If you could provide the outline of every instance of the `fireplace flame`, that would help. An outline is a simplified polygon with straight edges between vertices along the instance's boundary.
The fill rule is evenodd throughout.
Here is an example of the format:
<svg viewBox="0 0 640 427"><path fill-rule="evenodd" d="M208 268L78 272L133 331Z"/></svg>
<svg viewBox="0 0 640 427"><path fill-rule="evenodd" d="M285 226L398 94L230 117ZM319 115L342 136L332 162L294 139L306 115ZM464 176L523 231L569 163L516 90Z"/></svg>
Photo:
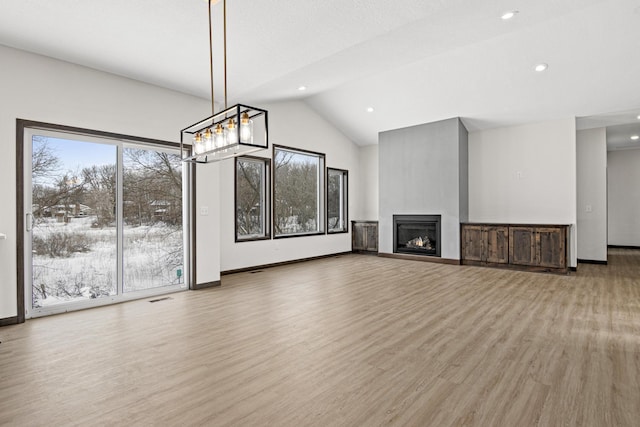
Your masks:
<svg viewBox="0 0 640 427"><path fill-rule="evenodd" d="M434 249L431 241L426 235L424 238L420 236L416 238L412 239L407 242L406 247L415 248L421 248L430 250Z"/></svg>

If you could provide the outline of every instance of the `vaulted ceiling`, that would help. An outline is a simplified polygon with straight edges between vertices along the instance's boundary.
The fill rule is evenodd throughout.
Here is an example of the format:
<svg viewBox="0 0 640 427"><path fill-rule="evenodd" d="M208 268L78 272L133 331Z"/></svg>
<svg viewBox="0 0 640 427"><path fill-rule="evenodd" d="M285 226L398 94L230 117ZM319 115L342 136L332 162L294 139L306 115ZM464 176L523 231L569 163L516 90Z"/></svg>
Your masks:
<svg viewBox="0 0 640 427"><path fill-rule="evenodd" d="M229 103L242 102L250 105L301 98L356 143L363 145L377 143L377 132L458 116L462 117L469 131L574 116L590 116L619 111L640 115L640 0L227 0L228 66ZM0 5L0 44L53 57L205 98L209 97L208 1L202 0L1 0ZM216 100L221 102L222 76L222 1L213 6ZM514 19L501 20L502 13L517 9ZM546 72L534 72L535 64L548 63Z"/></svg>

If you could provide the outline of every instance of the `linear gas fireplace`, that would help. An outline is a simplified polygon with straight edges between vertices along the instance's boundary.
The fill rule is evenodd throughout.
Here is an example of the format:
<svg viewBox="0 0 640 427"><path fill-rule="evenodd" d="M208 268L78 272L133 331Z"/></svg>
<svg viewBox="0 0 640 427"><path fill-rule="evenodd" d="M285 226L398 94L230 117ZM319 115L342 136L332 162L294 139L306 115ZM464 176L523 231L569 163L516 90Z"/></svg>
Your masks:
<svg viewBox="0 0 640 427"><path fill-rule="evenodd" d="M432 256L441 257L441 247L440 243L441 229L440 225L441 219L441 215L393 215L393 252L396 253Z"/></svg>

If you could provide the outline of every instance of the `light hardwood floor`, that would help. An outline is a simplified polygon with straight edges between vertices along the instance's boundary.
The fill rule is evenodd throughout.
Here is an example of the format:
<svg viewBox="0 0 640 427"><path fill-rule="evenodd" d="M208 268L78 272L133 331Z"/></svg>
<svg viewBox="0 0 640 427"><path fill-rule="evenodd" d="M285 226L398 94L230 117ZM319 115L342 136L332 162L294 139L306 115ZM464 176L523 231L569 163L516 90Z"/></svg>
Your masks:
<svg viewBox="0 0 640 427"><path fill-rule="evenodd" d="M365 426L388 425L427 426L471 425L486 426L640 426L640 251L611 250L609 266L580 264L578 273L564 276L418 262L359 255L349 255L225 276L220 288L172 294L172 299L154 303L144 300L33 320L25 324L0 328L0 425L181 425Z"/></svg>

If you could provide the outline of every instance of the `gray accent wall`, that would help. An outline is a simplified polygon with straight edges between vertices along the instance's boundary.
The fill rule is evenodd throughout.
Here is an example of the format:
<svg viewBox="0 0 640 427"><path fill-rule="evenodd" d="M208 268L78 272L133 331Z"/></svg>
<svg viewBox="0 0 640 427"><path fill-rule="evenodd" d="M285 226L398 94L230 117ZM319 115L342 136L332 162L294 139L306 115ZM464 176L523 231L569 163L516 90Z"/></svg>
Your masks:
<svg viewBox="0 0 640 427"><path fill-rule="evenodd" d="M468 175L469 177L468 168L468 132L461 120L458 120L458 127L459 157L459 207L459 218L460 222L468 222L469 218Z"/></svg>
<svg viewBox="0 0 640 427"><path fill-rule="evenodd" d="M382 132L379 135L379 252L384 253L393 253L393 214L441 215L441 257L449 259L460 259L460 222L468 220L468 132L458 117L446 120Z"/></svg>

